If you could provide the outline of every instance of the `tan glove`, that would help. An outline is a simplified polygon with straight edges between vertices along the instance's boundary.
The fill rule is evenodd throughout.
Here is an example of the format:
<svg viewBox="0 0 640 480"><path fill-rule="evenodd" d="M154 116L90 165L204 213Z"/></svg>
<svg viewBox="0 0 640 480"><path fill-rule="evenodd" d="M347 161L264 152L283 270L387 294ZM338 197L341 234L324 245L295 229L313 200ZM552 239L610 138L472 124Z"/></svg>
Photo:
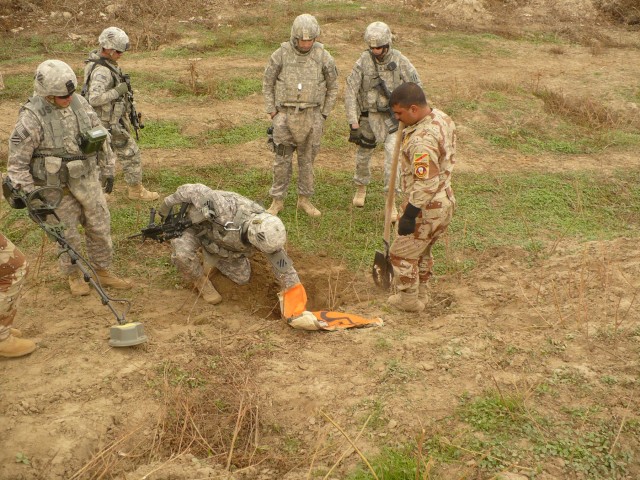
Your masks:
<svg viewBox="0 0 640 480"><path fill-rule="evenodd" d="M113 88L119 93L119 97L127 93L128 91L128 87L126 83L125 82L121 82L115 87Z"/></svg>
<svg viewBox="0 0 640 480"><path fill-rule="evenodd" d="M288 323L292 328L310 331L315 331L320 330L327 326L327 324L318 320L312 312L308 311L303 311L301 315L292 318L288 320Z"/></svg>

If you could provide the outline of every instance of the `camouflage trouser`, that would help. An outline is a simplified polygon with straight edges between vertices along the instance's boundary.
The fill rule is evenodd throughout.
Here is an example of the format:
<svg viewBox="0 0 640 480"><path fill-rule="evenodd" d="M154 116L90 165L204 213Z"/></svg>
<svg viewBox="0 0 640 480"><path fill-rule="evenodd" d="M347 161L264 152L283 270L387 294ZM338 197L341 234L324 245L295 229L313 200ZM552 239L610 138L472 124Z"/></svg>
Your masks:
<svg viewBox="0 0 640 480"><path fill-rule="evenodd" d="M142 183L142 170L140 150L136 142L127 131L121 128L119 129L112 128L112 141L111 145L113 150L116 154L122 166L125 182L130 186L137 185Z"/></svg>
<svg viewBox="0 0 640 480"><path fill-rule="evenodd" d="M418 285L418 283L426 283L432 275L433 260L432 248L439 236L445 232L453 216L455 201L452 194L450 200L443 191L428 205L424 207L416 219L416 228L413 235L397 236L390 249L390 259L393 266L395 282L398 290L406 290ZM406 201L402 207L403 212L406 205Z"/></svg>
<svg viewBox="0 0 640 480"><path fill-rule="evenodd" d="M388 126L383 122L390 117L388 113L376 112L370 112L367 117L361 117L359 121L360 129L361 134L367 138L375 138L377 144L383 144L384 150L384 192L388 191L393 153L397 134L388 134ZM357 185L369 185L371 178L370 162L374 149L366 148L358 146L356 152L356 164L355 173L353 179ZM399 183L396 179L396 192L400 192ZM400 177L396 175L397 180Z"/></svg>
<svg viewBox="0 0 640 480"><path fill-rule="evenodd" d="M192 229L188 229L184 231L182 236L171 240L172 251L171 260L178 270L188 282L192 282L198 279L205 273L200 255L202 248L202 244ZM243 285L249 281L251 273L251 268L249 260L245 255L239 255L232 257L225 257L208 253L208 266L214 267L236 284Z"/></svg>
<svg viewBox="0 0 640 480"><path fill-rule="evenodd" d="M314 177L313 164L318 153L323 130L324 120L318 107L313 107L298 111L293 107L280 107L278 112L273 119L273 134L276 152L273 168L273 182L269 193L272 198L282 198L286 195L292 172L293 151L297 149L298 169L298 196L312 196L314 192Z"/></svg>
<svg viewBox="0 0 640 480"><path fill-rule="evenodd" d="M28 263L25 256L22 253L13 243L0 233L0 341L5 340L9 335L11 326L16 313L16 304L28 270Z"/></svg>
<svg viewBox="0 0 640 480"><path fill-rule="evenodd" d="M56 211L61 221L66 227L64 233L66 239L69 244L76 252L81 253L81 236L78 230L79 225L83 227L85 236L87 255L92 265L102 269L107 269L111 264L113 253L113 249L110 231L110 215L104 195L98 179L98 171L93 165L87 173L79 178L69 178L67 185L69 192L64 195L60 204ZM59 261L62 273L70 276L76 268L67 254L62 254Z"/></svg>

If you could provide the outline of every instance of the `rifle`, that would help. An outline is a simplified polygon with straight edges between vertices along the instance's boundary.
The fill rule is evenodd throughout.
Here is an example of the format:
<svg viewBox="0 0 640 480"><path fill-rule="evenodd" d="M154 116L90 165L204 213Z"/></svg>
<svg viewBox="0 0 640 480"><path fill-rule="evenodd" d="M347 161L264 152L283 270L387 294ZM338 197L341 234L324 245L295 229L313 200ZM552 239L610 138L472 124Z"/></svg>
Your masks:
<svg viewBox="0 0 640 480"><path fill-rule="evenodd" d="M389 114L389 118L385 120L385 124L388 128L388 133L390 134L395 133L398 129L398 121L389 105L385 110L380 110ZM374 88L378 89L381 94L388 100L390 99L391 93L384 80L383 80L378 73L376 78L378 81L374 86ZM396 62L390 62L386 65L386 69L393 72L397 67ZM375 57L371 51L369 51L375 68L377 66ZM377 67L376 72L377 74Z"/></svg>
<svg viewBox="0 0 640 480"><path fill-rule="evenodd" d="M127 98L129 102L130 106L129 117L130 122L135 132L136 140L139 140L139 136L138 131L146 126L142 121L142 113L137 112L135 108L134 97L133 91L130 80L130 74L123 74L122 77L128 88Z"/></svg>
<svg viewBox="0 0 640 480"><path fill-rule="evenodd" d="M67 253L71 259L71 263L77 266L82 273L85 281L89 283L98 293L103 305L107 305L116 318L119 325L129 323L124 319L131 306L130 301L125 299L117 299L109 297L103 289L92 265L69 244L64 235L65 226L60 220L55 210L59 205L64 194L62 188L58 187L48 186L37 188L29 194L23 191L21 185L14 185L8 176L4 176L2 184L3 194L12 208L21 209L26 208L29 216L47 235L50 239L58 244L62 250L59 255ZM116 302L124 304L123 312L119 313L110 302ZM56 223L47 222L55 219Z"/></svg>
<svg viewBox="0 0 640 480"><path fill-rule="evenodd" d="M142 229L140 233L128 237L129 239L141 237L143 242L148 238L152 239L160 243L176 238L180 237L184 231L192 225L191 220L185 216L190 203L183 202L178 213L173 213L173 206L161 224L155 223L156 209L151 208L149 222L148 226Z"/></svg>

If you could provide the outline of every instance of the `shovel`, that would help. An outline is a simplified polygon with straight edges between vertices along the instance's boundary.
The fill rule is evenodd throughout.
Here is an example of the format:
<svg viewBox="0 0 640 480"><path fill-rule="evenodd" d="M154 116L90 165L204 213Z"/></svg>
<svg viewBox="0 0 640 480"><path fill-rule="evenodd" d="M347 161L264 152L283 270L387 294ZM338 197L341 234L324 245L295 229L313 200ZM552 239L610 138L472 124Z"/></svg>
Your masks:
<svg viewBox="0 0 640 480"><path fill-rule="evenodd" d="M402 139L402 134L404 127L403 123L399 122L394 149L391 168L389 184L385 207L383 242L385 246L385 253L376 250L372 270L373 279L376 285L386 290L390 289L393 277L393 268L389 257L391 221L391 213L394 202L398 162Z"/></svg>

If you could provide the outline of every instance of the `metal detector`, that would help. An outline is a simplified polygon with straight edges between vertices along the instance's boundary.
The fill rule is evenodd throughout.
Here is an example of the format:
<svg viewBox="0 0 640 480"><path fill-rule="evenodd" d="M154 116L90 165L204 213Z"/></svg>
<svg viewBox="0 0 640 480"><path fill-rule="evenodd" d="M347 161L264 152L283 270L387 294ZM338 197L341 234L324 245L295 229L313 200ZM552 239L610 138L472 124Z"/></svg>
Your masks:
<svg viewBox="0 0 640 480"><path fill-rule="evenodd" d="M64 225L54 210L59 206L64 194L63 188L51 186L41 187L26 195L20 189L13 186L9 178L5 176L3 184L3 190L8 189L15 196L11 205L15 208L27 208L29 217L54 241L63 249L58 256L65 253L69 255L72 264L77 266L83 275L84 281L89 283L100 296L102 304L107 306L116 318L118 325L110 327L110 336L109 345L116 347L125 347L137 345L148 341L143 325L139 322L130 322L124 319L131 306L131 301L124 299L116 299L107 295L101 285L93 266L68 243L64 236ZM113 306L113 302L123 304L122 312L118 312ZM55 219L56 223L49 223L52 219ZM24 206L19 206L21 200Z"/></svg>

